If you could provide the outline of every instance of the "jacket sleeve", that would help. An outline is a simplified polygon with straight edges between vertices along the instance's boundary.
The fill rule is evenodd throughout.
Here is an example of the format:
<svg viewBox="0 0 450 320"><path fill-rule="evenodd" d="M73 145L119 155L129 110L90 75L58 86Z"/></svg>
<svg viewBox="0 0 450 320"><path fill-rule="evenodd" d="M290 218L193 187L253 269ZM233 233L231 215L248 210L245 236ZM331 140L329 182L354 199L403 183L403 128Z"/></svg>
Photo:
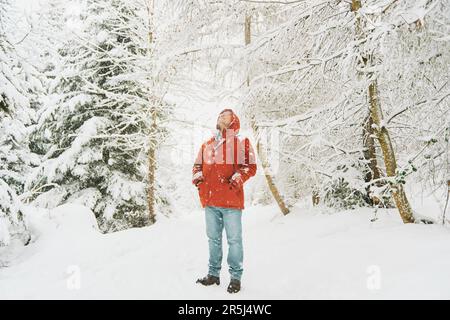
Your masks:
<svg viewBox="0 0 450 320"><path fill-rule="evenodd" d="M251 144L248 138L244 138L239 144L239 147L237 171L241 176L243 182L247 181L251 177L255 175L257 170L256 159L255 153Z"/></svg>
<svg viewBox="0 0 450 320"><path fill-rule="evenodd" d="M192 171L192 182L194 185L194 179L195 181L198 177L202 176L203 164L203 155L204 145L203 143L198 153L193 166Z"/></svg>

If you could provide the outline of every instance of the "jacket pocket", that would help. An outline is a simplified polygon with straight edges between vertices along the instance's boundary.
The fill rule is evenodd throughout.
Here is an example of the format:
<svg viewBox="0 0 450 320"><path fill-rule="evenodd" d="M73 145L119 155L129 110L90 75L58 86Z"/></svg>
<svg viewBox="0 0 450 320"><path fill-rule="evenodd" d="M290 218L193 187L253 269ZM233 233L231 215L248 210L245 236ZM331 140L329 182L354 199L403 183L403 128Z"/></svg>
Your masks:
<svg viewBox="0 0 450 320"><path fill-rule="evenodd" d="M232 186L231 185L230 183L230 187L233 192L238 196L240 195L242 191L241 188L236 188Z"/></svg>
<svg viewBox="0 0 450 320"><path fill-rule="evenodd" d="M226 202L227 206L229 205L234 206L238 206L240 202L240 191L235 188L230 185L232 184L225 184L223 190L223 198Z"/></svg>

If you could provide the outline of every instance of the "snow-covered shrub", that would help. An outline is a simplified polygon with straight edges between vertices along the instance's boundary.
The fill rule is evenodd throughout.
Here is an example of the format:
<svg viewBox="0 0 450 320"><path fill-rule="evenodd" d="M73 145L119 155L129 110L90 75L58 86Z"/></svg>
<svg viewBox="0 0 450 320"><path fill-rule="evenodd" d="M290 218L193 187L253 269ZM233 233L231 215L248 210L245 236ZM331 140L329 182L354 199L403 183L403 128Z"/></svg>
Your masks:
<svg viewBox="0 0 450 320"><path fill-rule="evenodd" d="M20 202L12 188L1 179L0 180L0 246L8 246L12 240L16 239L20 240L25 245L29 240L30 235L29 235L23 215L20 209Z"/></svg>

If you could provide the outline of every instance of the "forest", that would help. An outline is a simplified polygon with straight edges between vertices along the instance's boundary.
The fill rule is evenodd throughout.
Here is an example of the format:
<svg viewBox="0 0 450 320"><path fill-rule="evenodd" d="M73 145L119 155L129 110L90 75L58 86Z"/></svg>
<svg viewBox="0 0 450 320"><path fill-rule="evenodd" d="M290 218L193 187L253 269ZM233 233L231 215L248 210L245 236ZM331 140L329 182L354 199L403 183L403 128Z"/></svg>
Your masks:
<svg viewBox="0 0 450 320"><path fill-rule="evenodd" d="M148 247L162 246L157 235L180 232L177 242L190 237L178 219L202 220L197 190L191 180L195 156L202 143L215 134L218 112L229 107L240 117L241 133L251 140L257 157L258 174L245 185L245 207L249 212L249 224L270 232L274 222L277 226L273 241L287 232L293 236L283 243L300 250L300 229L308 234L308 222L315 231L351 228L343 237L350 241L354 235L350 230L363 219L374 236L384 234L393 223L401 229L386 236L385 245L416 254L412 247L432 243L440 257L450 243L448 228L450 221L450 2L443 0L39 0L0 0L0 273L13 267L17 254L39 249L51 222L62 226L64 218L53 216L67 208L68 221L74 228L94 224L98 236L137 237L140 231L153 232ZM430 291L442 298L450 286L447 282ZM442 257L441 274L450 266L448 258ZM426 241L421 231L440 240ZM79 233L67 226L65 236ZM80 218L71 216L84 211L88 217ZM313 234L302 240L316 242ZM198 224L200 243L204 232ZM248 296L259 297L255 288ZM286 221L286 230L277 225Z"/></svg>

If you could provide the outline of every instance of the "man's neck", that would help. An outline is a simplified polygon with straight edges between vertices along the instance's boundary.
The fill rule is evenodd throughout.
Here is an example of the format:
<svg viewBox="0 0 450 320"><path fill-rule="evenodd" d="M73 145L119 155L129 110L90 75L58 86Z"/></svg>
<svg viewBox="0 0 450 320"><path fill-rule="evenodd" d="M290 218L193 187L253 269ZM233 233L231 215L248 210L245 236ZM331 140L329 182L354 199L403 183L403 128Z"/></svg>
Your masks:
<svg viewBox="0 0 450 320"><path fill-rule="evenodd" d="M217 130L216 139L217 142L221 140L225 137L223 133L225 132L223 131L227 129L226 128L222 126L219 126L219 129Z"/></svg>

